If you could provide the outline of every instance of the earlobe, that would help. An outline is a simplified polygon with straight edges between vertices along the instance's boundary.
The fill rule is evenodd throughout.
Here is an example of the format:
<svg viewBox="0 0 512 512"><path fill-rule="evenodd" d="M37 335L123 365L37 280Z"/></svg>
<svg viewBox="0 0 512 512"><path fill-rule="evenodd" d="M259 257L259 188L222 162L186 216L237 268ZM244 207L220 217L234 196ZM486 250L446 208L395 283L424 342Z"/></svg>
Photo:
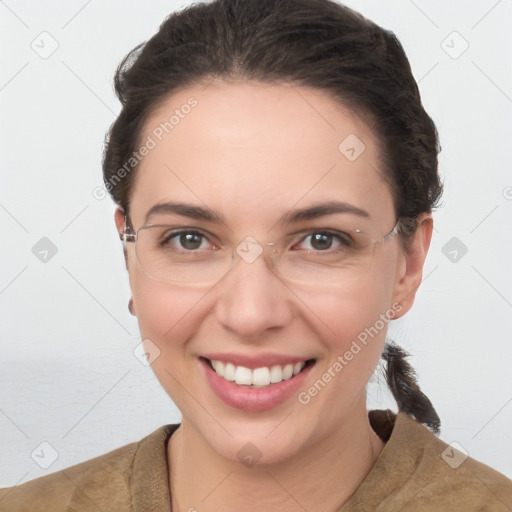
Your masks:
<svg viewBox="0 0 512 512"><path fill-rule="evenodd" d="M128 305L128 309L130 313L132 316L136 316L136 315L133 298L132 296L129 300Z"/></svg>
<svg viewBox="0 0 512 512"><path fill-rule="evenodd" d="M433 228L433 220L431 214L422 214L418 219L417 227L410 241L410 245L405 249L403 249L402 264L398 274L392 301L402 304L402 308L395 318L400 318L412 307L416 293L422 280L423 268L430 244Z"/></svg>

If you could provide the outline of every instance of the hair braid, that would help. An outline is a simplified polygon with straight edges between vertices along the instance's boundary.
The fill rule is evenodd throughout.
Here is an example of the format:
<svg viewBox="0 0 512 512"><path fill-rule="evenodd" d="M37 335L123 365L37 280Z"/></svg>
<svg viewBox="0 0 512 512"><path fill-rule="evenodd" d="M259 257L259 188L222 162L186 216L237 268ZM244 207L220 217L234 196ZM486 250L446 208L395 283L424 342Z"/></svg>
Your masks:
<svg viewBox="0 0 512 512"><path fill-rule="evenodd" d="M415 371L412 367L405 359L410 355L406 351L397 345L392 341L387 341L384 347L382 357L386 362L385 376L388 385L397 403L399 411L407 413L412 416L418 421L429 427L434 433L439 434L440 430L440 419L436 411L428 397L422 392L416 380L417 376Z"/></svg>

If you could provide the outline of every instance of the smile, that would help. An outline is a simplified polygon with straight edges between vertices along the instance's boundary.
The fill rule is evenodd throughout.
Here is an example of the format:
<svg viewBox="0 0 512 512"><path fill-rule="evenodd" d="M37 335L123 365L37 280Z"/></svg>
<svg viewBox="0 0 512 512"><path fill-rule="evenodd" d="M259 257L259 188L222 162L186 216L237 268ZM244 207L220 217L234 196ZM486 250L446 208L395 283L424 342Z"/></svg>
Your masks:
<svg viewBox="0 0 512 512"><path fill-rule="evenodd" d="M214 394L229 406L249 412L262 412L273 408L291 399L304 384L305 380L315 364L316 359L294 359L274 356L253 358L237 356L231 361L221 359L212 355L209 359L203 356L199 358L206 380Z"/></svg>
<svg viewBox="0 0 512 512"><path fill-rule="evenodd" d="M281 365L265 366L252 369L242 366L236 366L232 363L215 360L208 360L212 368L219 376L228 381L233 382L239 385L258 387L264 387L287 380L300 373L306 365L306 361Z"/></svg>

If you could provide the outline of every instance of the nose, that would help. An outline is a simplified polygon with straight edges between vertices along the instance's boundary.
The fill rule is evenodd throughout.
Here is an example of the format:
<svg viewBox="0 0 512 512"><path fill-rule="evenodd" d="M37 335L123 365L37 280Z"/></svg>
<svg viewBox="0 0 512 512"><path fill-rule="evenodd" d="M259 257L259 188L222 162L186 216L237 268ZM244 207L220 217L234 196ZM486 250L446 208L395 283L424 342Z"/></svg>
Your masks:
<svg viewBox="0 0 512 512"><path fill-rule="evenodd" d="M233 266L218 285L219 294L216 306L216 319L227 330L241 339L254 340L263 336L267 331L285 327L291 322L293 314L293 295L286 284L276 275L271 266L267 262L265 256L262 254L254 260L236 257Z"/></svg>

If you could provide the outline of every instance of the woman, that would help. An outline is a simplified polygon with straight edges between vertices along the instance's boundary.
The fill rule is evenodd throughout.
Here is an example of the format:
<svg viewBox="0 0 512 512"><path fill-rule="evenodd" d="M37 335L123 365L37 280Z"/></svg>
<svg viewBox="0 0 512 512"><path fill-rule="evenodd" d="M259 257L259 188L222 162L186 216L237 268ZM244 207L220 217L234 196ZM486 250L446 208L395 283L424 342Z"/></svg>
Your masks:
<svg viewBox="0 0 512 512"><path fill-rule="evenodd" d="M350 10L329 0L218 0L208 4L197 4L169 17L150 41L131 52L118 69L114 85L124 108L108 134L103 163L105 185L118 206L114 220L124 247L132 294L129 307L138 320L146 354L159 381L183 414L181 425L166 425L140 441L67 469L0 492L0 510L304 510L340 511L379 510L511 510L511 481L437 439L441 421L429 400L420 390L400 348L386 341L387 324L412 308L432 234L432 213L443 190L437 171L438 140L435 126L424 110L406 57L396 37ZM387 362L387 378L400 412L366 410L366 386L382 355Z"/></svg>

